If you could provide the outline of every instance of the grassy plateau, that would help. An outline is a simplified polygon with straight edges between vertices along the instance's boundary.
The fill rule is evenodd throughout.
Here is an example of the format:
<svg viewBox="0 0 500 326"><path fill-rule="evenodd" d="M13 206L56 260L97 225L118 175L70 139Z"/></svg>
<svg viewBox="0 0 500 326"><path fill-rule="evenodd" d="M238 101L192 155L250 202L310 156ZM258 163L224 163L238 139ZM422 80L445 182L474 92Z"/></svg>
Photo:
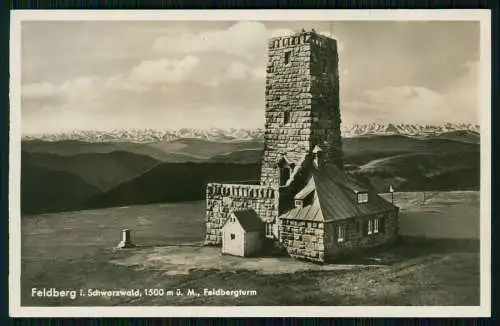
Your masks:
<svg viewBox="0 0 500 326"><path fill-rule="evenodd" d="M24 215L21 220L22 239L21 304L25 306L210 305L369 305L479 305L479 192L458 192L397 193L394 198L396 205L401 206L400 221L401 240L397 245L370 251L361 256L333 264L319 265L296 261L286 257L244 258L221 256L218 248L201 246L204 233L205 201L200 201L119 207L71 212ZM33 297L33 289L77 290L77 297ZM125 228L131 229L135 248L120 250L114 249L120 240L120 231ZM139 289L141 296L123 296L89 295L89 291L126 290ZM253 295L208 295L205 289L245 290L256 291ZM146 294L145 289L162 289L163 295ZM178 288L184 295L173 295Z"/></svg>

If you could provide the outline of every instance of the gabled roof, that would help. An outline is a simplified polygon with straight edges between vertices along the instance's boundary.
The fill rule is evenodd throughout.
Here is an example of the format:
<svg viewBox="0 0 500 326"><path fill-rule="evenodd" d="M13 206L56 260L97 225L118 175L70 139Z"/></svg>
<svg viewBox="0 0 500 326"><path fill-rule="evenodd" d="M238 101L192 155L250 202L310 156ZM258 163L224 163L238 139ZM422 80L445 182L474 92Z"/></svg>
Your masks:
<svg viewBox="0 0 500 326"><path fill-rule="evenodd" d="M232 214L238 221L244 230L248 232L259 231L263 230L264 226L264 223L257 213L252 209L242 210L234 211Z"/></svg>
<svg viewBox="0 0 500 326"><path fill-rule="evenodd" d="M310 179L303 188L296 195L302 195L310 190L311 185L314 185L315 197L311 205L308 205L301 208L295 208L283 214L280 218L305 220L312 221L325 221L346 219L352 217L369 215L393 210L397 208L376 193L350 177L333 164L328 164L320 169L312 169ZM367 203L358 203L356 194L360 192L367 192L369 197Z"/></svg>
<svg viewBox="0 0 500 326"><path fill-rule="evenodd" d="M322 169L313 171L313 176L316 186L316 190L322 211L326 219L342 219L379 213L396 209L396 207L381 197L375 192L368 189L368 187L364 187L358 182L354 180L342 171L332 164L329 164ZM356 194L359 192L368 192L368 202L358 204Z"/></svg>

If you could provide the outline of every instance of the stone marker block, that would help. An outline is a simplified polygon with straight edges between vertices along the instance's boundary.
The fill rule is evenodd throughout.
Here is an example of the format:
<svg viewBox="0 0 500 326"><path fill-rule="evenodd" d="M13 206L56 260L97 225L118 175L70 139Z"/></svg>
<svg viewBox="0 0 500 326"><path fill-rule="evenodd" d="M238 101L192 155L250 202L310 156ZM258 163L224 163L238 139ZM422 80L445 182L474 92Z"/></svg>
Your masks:
<svg viewBox="0 0 500 326"><path fill-rule="evenodd" d="M121 241L118 245L118 248L130 248L135 247L131 240L130 230L129 229L125 229L121 231L122 238L121 236Z"/></svg>

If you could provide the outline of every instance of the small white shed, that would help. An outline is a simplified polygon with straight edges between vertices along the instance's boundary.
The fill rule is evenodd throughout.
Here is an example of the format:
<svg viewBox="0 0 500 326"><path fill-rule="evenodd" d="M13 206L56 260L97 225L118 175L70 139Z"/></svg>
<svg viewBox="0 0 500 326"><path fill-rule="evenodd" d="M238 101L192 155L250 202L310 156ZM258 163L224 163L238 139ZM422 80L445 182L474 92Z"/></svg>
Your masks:
<svg viewBox="0 0 500 326"><path fill-rule="evenodd" d="M264 240L264 223L253 209L234 211L223 225L222 230L222 254L226 254L244 257L249 256L259 251L262 247L262 243Z"/></svg>

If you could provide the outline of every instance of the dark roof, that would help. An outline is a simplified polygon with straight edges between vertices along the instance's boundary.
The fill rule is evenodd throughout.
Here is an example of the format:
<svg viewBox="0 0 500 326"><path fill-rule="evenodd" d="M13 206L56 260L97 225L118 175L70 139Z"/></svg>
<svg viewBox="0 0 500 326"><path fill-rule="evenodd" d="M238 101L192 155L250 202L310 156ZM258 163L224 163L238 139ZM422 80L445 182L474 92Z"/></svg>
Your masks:
<svg viewBox="0 0 500 326"><path fill-rule="evenodd" d="M364 186L349 176L332 164L328 164L320 169L313 169L311 175L309 182L305 185L304 189L309 189L313 184L315 189L314 199L311 205L300 208L295 208L283 214L280 218L305 220L312 221L325 221L346 219L357 216L362 216L394 210L396 207L381 197L375 192ZM367 192L369 197L367 203L357 203L357 199L356 194L360 192Z"/></svg>
<svg viewBox="0 0 500 326"><path fill-rule="evenodd" d="M233 214L240 224L245 231L250 232L255 231L259 231L263 230L264 223L257 213L252 209L234 211Z"/></svg>
<svg viewBox="0 0 500 326"><path fill-rule="evenodd" d="M299 191L295 196L295 199L303 199L305 198L315 190L314 178L311 178L304 188Z"/></svg>
<svg viewBox="0 0 500 326"><path fill-rule="evenodd" d="M316 195L311 204L301 207L296 207L288 211L279 217L281 218L286 219L302 220L311 221L323 222L325 220L318 199Z"/></svg>

